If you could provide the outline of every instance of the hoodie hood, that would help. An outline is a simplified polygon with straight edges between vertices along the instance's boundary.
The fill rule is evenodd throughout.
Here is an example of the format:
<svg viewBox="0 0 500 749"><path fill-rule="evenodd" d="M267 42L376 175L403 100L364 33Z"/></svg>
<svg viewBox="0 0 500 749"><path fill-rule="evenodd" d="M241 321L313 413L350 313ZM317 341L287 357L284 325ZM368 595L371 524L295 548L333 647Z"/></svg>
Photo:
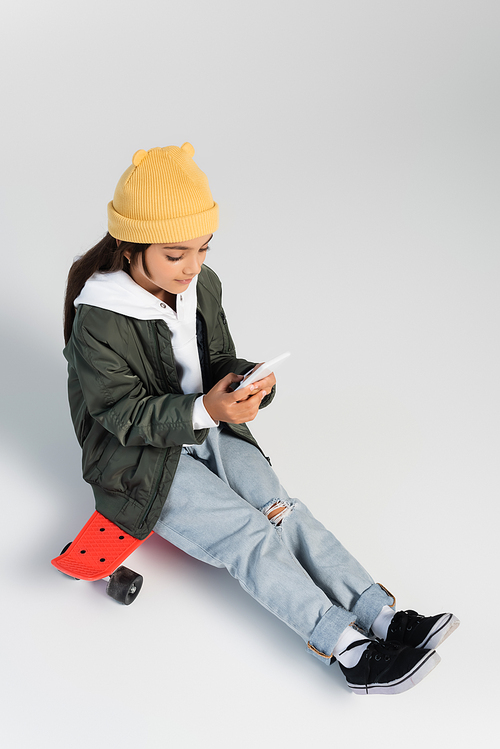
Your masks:
<svg viewBox="0 0 500 749"><path fill-rule="evenodd" d="M167 304L140 286L124 270L108 273L96 273L88 279L79 296L75 299L74 306L77 307L82 304L98 307L141 320L160 319L179 321L191 315L196 311L196 288L198 277L196 276L184 293L177 295L177 311L172 310Z"/></svg>
<svg viewBox="0 0 500 749"><path fill-rule="evenodd" d="M163 320L168 326L171 332L171 341L181 387L184 393L203 392L201 370L198 353L196 333L197 288L197 275L185 291L177 295L175 312L167 304L140 286L124 270L108 273L96 273L88 279L81 293L75 300L74 306L87 305L97 307L140 320Z"/></svg>

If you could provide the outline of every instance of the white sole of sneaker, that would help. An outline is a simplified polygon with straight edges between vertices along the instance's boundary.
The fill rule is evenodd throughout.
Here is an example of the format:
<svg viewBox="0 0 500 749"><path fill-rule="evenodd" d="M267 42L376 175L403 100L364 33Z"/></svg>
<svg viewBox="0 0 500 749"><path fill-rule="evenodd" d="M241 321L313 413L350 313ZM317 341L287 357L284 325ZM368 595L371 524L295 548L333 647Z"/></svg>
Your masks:
<svg viewBox="0 0 500 749"><path fill-rule="evenodd" d="M374 683L367 686L358 685L354 685L348 682L348 686L352 689L354 693L359 695L372 694L396 694L404 692L410 689L421 681L437 666L441 659L439 655L434 651L430 651L411 671L398 679L387 683Z"/></svg>
<svg viewBox="0 0 500 749"><path fill-rule="evenodd" d="M418 648L433 649L442 643L460 624L460 622L458 618L452 614L444 614L435 624L428 634L426 638L417 646Z"/></svg>

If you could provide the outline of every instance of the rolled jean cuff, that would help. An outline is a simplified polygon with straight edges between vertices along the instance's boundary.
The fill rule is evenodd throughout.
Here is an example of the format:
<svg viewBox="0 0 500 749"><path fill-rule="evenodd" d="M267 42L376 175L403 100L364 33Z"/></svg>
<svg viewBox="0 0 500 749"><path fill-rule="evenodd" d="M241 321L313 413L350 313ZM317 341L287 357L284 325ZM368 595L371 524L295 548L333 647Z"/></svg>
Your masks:
<svg viewBox="0 0 500 749"><path fill-rule="evenodd" d="M368 633L374 621L380 612L383 606L387 605L391 607L395 606L396 599L385 587L378 583L374 583L362 593L352 610L356 617L358 626L362 627Z"/></svg>
<svg viewBox="0 0 500 749"><path fill-rule="evenodd" d="M334 659L333 650L341 634L348 626L356 621L356 617L353 613L333 604L326 612L315 627L307 644L308 648L313 655L326 664L330 664Z"/></svg>

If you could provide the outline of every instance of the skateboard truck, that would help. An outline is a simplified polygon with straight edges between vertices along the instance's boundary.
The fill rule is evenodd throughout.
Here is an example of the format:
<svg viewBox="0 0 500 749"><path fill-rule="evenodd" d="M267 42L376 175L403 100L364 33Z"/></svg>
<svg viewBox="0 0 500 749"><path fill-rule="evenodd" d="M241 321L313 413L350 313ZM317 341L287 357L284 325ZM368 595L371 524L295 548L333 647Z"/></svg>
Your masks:
<svg viewBox="0 0 500 749"><path fill-rule="evenodd" d="M123 604L128 605L132 603L139 593L143 583L143 577L120 564L146 539L141 540L129 535L112 522L96 511L73 541L66 545L59 556L52 560L52 564L64 574L75 579L92 581L104 579L108 581L106 591L108 595Z"/></svg>

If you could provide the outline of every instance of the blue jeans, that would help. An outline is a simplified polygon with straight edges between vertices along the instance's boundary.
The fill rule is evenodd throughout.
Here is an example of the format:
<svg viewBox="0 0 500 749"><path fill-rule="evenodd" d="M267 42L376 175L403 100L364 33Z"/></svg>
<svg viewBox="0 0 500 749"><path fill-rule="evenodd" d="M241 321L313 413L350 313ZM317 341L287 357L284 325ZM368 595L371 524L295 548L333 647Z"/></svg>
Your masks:
<svg viewBox="0 0 500 749"><path fill-rule="evenodd" d="M301 501L290 499L268 462L257 448L220 428L212 428L204 444L183 447L178 467L165 505L154 531L193 557L217 567L225 567L256 600L299 634L313 654L324 662L331 663L333 649L342 631L353 621L367 632L384 605L394 605L394 598L371 578L364 569L311 513Z"/></svg>

